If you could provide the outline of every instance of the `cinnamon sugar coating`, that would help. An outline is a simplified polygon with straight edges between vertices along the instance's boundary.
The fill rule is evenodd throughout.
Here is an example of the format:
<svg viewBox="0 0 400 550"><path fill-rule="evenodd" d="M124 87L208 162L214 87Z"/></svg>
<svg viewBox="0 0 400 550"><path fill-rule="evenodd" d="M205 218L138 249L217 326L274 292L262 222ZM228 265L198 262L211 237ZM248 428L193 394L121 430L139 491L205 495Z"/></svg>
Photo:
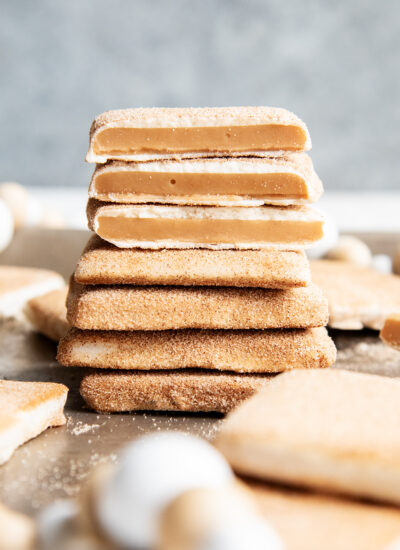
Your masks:
<svg viewBox="0 0 400 550"><path fill-rule="evenodd" d="M12 317L20 314L29 299L42 295L50 291L64 287L65 283L61 275L51 270L16 266L0 265L0 318Z"/></svg>
<svg viewBox="0 0 400 550"><path fill-rule="evenodd" d="M33 298L27 304L25 308L25 313L29 320L33 325L37 331L43 334L53 340L58 341L67 333L69 326L66 319L66 307L67 287L52 291L44 295Z"/></svg>
<svg viewBox="0 0 400 550"><path fill-rule="evenodd" d="M18 446L35 437L51 426L60 426L67 423L63 411L69 389L65 385L46 382L35 382L0 380L0 465L6 462L11 456Z"/></svg>
<svg viewBox="0 0 400 550"><path fill-rule="evenodd" d="M242 125L273 124L298 125L305 129L305 124L293 113L283 108L260 106L238 106L236 107L210 107L166 108L159 107L145 108L131 108L107 111L97 116L91 126L90 137L106 125L143 128L160 127L211 126Z"/></svg>
<svg viewBox="0 0 400 550"><path fill-rule="evenodd" d="M351 499L336 498L329 495L306 491L300 491L293 488L253 481L247 487L251 490L262 515L276 530L280 536L286 550L337 550L346 548L351 540L351 550L394 550L400 531L400 510L396 507Z"/></svg>
<svg viewBox="0 0 400 550"><path fill-rule="evenodd" d="M330 260L311 261L312 280L321 288L329 303L329 327L346 330L359 330L365 327L379 330L383 327L385 319L390 315L394 313L400 314L400 277L395 275L381 273L371 268L361 267L349 262Z"/></svg>
<svg viewBox="0 0 400 550"><path fill-rule="evenodd" d="M261 391L233 412L224 423L215 443L236 471L243 475L352 496L400 504L399 486L400 480L400 437L398 420L400 416L400 380L383 376L357 373L336 369L317 369L310 371L300 370L284 373L276 377Z"/></svg>
<svg viewBox="0 0 400 550"><path fill-rule="evenodd" d="M33 413L38 406L42 405L51 400L66 399L67 389L65 385L49 382L35 382L4 380L0 380L0 418L5 415L18 416L23 413ZM54 420L54 425L61 425L65 423L65 419L62 413Z"/></svg>
<svg viewBox="0 0 400 550"><path fill-rule="evenodd" d="M75 274L75 280L82 284L123 284L146 285L219 286L278 288L286 288L309 285L311 277L309 263L303 251L275 250L208 250L204 249L180 250L163 249L159 250L131 249L121 249L104 241L94 234L89 241L78 263Z"/></svg>
<svg viewBox="0 0 400 550"><path fill-rule="evenodd" d="M191 371L141 372L115 372L111 371L87 375L83 378L80 389L81 395L89 407L99 412L122 412L140 410L162 411L215 412L226 413L251 396L270 380L270 375L238 374L192 370Z"/></svg>
<svg viewBox="0 0 400 550"><path fill-rule="evenodd" d="M186 328L219 329L309 328L326 325L328 318L327 302L319 288L313 285L307 287L282 290L274 290L255 288L211 287L170 287L98 286L80 285L72 280L67 300L67 319L71 326L88 330L161 330Z"/></svg>
<svg viewBox="0 0 400 550"><path fill-rule="evenodd" d="M15 266L1 265L0 268L0 299L12 292L18 292L30 287L42 285L44 288L47 283L50 289L53 284L53 289L62 285L63 278L59 274L54 271L44 269L24 267Z"/></svg>
<svg viewBox="0 0 400 550"><path fill-rule="evenodd" d="M73 328L60 343L57 360L64 366L75 366L120 369L155 370L197 368L239 372L270 373L279 372L297 368L327 368L335 362L336 350L324 327L309 329L248 331L214 330L143 331L84 331Z"/></svg>

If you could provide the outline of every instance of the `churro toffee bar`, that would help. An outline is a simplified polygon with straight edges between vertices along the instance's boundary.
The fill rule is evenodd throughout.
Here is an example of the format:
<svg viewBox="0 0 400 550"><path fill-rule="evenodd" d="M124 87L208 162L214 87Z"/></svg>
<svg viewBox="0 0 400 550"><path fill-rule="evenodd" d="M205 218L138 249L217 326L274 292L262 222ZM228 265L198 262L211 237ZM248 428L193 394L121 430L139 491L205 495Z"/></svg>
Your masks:
<svg viewBox="0 0 400 550"><path fill-rule="evenodd" d="M191 157L264 154L271 151L302 151L311 149L311 140L305 124L294 114L284 109L269 107L218 107L214 108L146 108L109 111L98 116L91 126L89 150L86 158L88 162L103 163L110 159L131 160L147 160L157 158L170 158L176 155Z"/></svg>

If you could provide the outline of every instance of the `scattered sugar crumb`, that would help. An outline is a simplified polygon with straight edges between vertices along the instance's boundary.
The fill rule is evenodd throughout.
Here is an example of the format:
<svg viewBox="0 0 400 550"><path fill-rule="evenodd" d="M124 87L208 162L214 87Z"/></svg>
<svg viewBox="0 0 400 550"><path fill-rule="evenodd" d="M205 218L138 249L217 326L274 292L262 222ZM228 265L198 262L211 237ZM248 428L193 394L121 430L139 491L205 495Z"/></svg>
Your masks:
<svg viewBox="0 0 400 550"><path fill-rule="evenodd" d="M91 424L85 423L81 421L77 421L75 425L69 430L70 433L77 436L83 434L85 434L94 430L100 428L100 424Z"/></svg>

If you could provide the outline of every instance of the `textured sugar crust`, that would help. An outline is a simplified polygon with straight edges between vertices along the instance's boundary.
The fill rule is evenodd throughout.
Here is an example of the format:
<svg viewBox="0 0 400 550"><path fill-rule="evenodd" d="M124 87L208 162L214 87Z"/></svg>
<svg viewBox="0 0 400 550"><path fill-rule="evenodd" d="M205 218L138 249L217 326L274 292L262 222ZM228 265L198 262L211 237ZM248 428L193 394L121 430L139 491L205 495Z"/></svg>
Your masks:
<svg viewBox="0 0 400 550"><path fill-rule="evenodd" d="M256 396L234 411L223 426L217 441L217 446L225 455L233 467L242 474L303 486L396 503L400 503L398 488L400 481L400 436L398 428L398 420L400 413L400 381L374 375L362 374L330 369L319 370L300 370L280 375Z"/></svg>
<svg viewBox="0 0 400 550"><path fill-rule="evenodd" d="M347 330L360 330L366 327L379 331L383 326L386 318L393 313L400 313L400 277L395 275L381 273L372 269L358 266L349 262L345 262L330 260L317 260L311 262L312 279L322 290L328 300L330 317L329 324L332 328Z"/></svg>
<svg viewBox="0 0 400 550"><path fill-rule="evenodd" d="M63 281L62 276L51 270L32 268L1 265L0 268L0 299L9 293L22 290L29 286L41 283L47 283L55 280L60 283Z"/></svg>
<svg viewBox="0 0 400 550"><path fill-rule="evenodd" d="M311 149L311 139L306 125L295 115L286 109L271 107L211 107L209 108L144 108L117 110L105 112L96 117L91 126L89 140L89 148L86 158L87 162L106 162L112 156L106 155L96 155L93 150L93 145L97 134L107 128L178 128L226 126L276 125L295 126L300 128L304 134L304 151ZM124 155L123 160L148 160L152 158L171 158L171 155Z"/></svg>
<svg viewBox="0 0 400 550"><path fill-rule="evenodd" d="M289 550L335 550L348 548L351 540L351 550L360 550L395 549L394 543L399 541L400 525L400 511L393 507L336 498L329 496L279 487L262 483L253 482L248 487L256 501L260 513L278 533L283 543L283 547Z"/></svg>
<svg viewBox="0 0 400 550"><path fill-rule="evenodd" d="M61 275L53 271L43 269L8 266L4 265L0 267L0 317L7 317L15 315L19 313L29 299L42 295L54 289L62 288L65 284L64 280Z"/></svg>
<svg viewBox="0 0 400 550"><path fill-rule="evenodd" d="M142 372L105 372L88 375L83 378L80 389L80 393L88 406L96 411L105 413L112 412L122 412L139 410L156 411L217 412L226 413L251 396L270 380L270 375L238 374L190 370L192 371Z"/></svg>
<svg viewBox="0 0 400 550"><path fill-rule="evenodd" d="M67 287L52 291L48 293L30 300L27 304L24 311L27 317L37 331L51 339L57 341L67 333L69 326L66 319L66 307Z"/></svg>
<svg viewBox="0 0 400 550"><path fill-rule="evenodd" d="M238 206L260 206L264 204L285 205L301 205L317 201L323 193L323 185L315 172L310 157L304 153L293 153L280 157L258 158L238 158L175 160L144 162L129 162L111 161L104 165L97 165L92 177L89 189L89 197L108 202L125 203L151 203L193 205ZM194 194L181 196L145 194L145 187L142 193L101 193L96 190L96 178L103 173L133 172L187 173L228 174L266 174L270 173L293 174L298 175L307 187L307 197L303 199L297 199L271 196L267 199L259 199L244 195L218 195L212 194L212 187L207 195Z"/></svg>
<svg viewBox="0 0 400 550"><path fill-rule="evenodd" d="M66 397L67 388L63 385L49 382L30 382L20 381L0 380L0 399L1 409L0 415L6 414L17 415L23 413L30 413L37 407L49 400Z"/></svg>
<svg viewBox="0 0 400 550"><path fill-rule="evenodd" d="M323 223L323 215L317 210L308 206L281 207L275 206L266 206L247 208L240 207L182 206L148 205L138 205L106 203L93 199L89 199L87 206L88 227L97 234L99 225L98 218L105 215L109 217L124 217L134 219L199 219L238 220L289 221L301 222L305 224L317 222ZM249 250L254 249L296 250L306 248L315 243L301 241L292 243L272 243L268 242L244 243L240 242L230 243L205 243L181 241L173 241L169 239L152 241L128 240L119 239L110 241L116 246L123 248L166 249L186 249L201 248L214 250L237 249Z"/></svg>
<svg viewBox="0 0 400 550"><path fill-rule="evenodd" d="M176 287L92 286L86 286L72 281L67 300L67 319L71 326L86 330L162 330L188 328L232 329L307 328L325 326L328 319L328 311L327 302L318 288L313 285L307 287L281 290L223 287Z"/></svg>
<svg viewBox="0 0 400 550"><path fill-rule="evenodd" d="M51 426L60 426L66 422L63 412L68 390L64 385L51 383L35 382L24 382L0 380L0 427L0 465L8 460L16 448Z"/></svg>
<svg viewBox="0 0 400 550"><path fill-rule="evenodd" d="M308 285L311 280L309 263L303 251L251 250L246 251L193 249L189 250L169 250L121 249L104 241L94 234L89 241L78 263L75 273L75 281L82 284L120 284L153 285L213 286L257 287L279 289Z"/></svg>
<svg viewBox="0 0 400 550"><path fill-rule="evenodd" d="M63 366L75 366L120 369L151 370L198 368L237 372L274 373L299 368L324 368L332 365L336 357L336 350L324 327L312 329L254 331L208 330L148 331L131 331L127 332L109 331L92 331L73 329L60 342L57 359Z"/></svg>
<svg viewBox="0 0 400 550"><path fill-rule="evenodd" d="M132 108L108 111L98 115L92 124L90 131L90 138L100 129L107 127L157 128L200 127L225 126L241 126L273 124L284 125L294 125L300 127L306 132L306 126L296 115L286 109L274 107L253 106L249 107L241 106L237 107L210 107L188 108Z"/></svg>

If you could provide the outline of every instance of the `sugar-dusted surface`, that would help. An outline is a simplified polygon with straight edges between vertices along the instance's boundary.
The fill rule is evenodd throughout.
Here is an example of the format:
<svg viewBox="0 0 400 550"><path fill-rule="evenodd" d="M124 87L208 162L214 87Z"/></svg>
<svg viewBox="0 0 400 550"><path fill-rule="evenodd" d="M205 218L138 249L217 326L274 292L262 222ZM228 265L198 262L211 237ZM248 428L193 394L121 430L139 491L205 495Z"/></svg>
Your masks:
<svg viewBox="0 0 400 550"><path fill-rule="evenodd" d="M189 127L194 126L200 127L213 126L246 125L269 124L297 125L305 129L305 124L294 114L284 108L258 106L254 107L237 107L163 108L132 108L108 111L98 115L91 125L90 136L105 126L113 126L147 128Z"/></svg>
<svg viewBox="0 0 400 550"><path fill-rule="evenodd" d="M79 386L83 375L93 373L92 369L61 367L55 361L56 347L54 343L33 332L28 326L20 323L8 322L0 326L0 342L2 353L0 360L0 377L61 382L71 388L65 411L68 421L66 426L50 430L19 448L14 454L11 460L0 468L0 500L13 508L33 514L55 499L76 495L79 491L90 470L99 463L114 462L119 449L129 441L145 433L163 430L178 430L199 435L212 440L222 424L219 416L207 414L187 414L141 413L109 415L99 415L84 408L84 403L79 394ZM334 332L333 336L338 348L337 368L368 372L388 376L400 376L400 354L381 342L375 332Z"/></svg>
<svg viewBox="0 0 400 550"><path fill-rule="evenodd" d="M8 461L16 449L25 442L37 436L49 427L63 425L66 421L63 411L67 396L68 390L66 386L49 382L35 382L4 380L0 380L0 466Z"/></svg>
<svg viewBox="0 0 400 550"><path fill-rule="evenodd" d="M400 314L400 276L381 273L371 268L361 267L351 263L332 260L311 261L312 279L322 290L328 300L330 317L329 324L332 328L347 330L361 329L365 327L380 330L383 326L386 317L394 313Z"/></svg>
<svg viewBox="0 0 400 550"><path fill-rule="evenodd" d="M65 366L80 366L101 368L151 370L196 368L225 371L263 373L274 373L295 368L323 368L332 365L336 357L336 349L324 327L311 329L255 331L205 330L151 331L84 331L73 328L60 343L58 350L58 361Z"/></svg>
<svg viewBox="0 0 400 550"><path fill-rule="evenodd" d="M208 439L213 438L220 422L220 417L215 415L132 414L108 416L95 414L85 409L84 403L79 394L79 386L86 369L62 368L55 362L56 348L54 343L31 330L30 326L20 321L7 321L0 325L0 344L2 351L0 358L0 377L39 381L54 381L67 385L70 389L65 411L68 423L64 426L49 430L19 448L10 460L0 468L0 500L12 508L34 515L47 504L57 499L77 495L88 473L95 465L116 461L116 454L121 447L134 438L151 431L176 430L196 434Z"/></svg>
<svg viewBox="0 0 400 550"><path fill-rule="evenodd" d="M0 265L0 317L6 317L18 314L28 300L36 296L40 296L52 290L62 288L65 284L63 278L57 273L51 270L12 266L13 265Z"/></svg>
<svg viewBox="0 0 400 550"><path fill-rule="evenodd" d="M169 250L121 249L100 239L96 234L89 241L78 263L75 273L75 280L82 284L124 284L147 285L198 285L279 288L288 288L296 286L304 286L310 282L311 278L309 263L303 251L251 250L207 250L203 249L183 250Z"/></svg>
<svg viewBox="0 0 400 550"><path fill-rule="evenodd" d="M29 320L37 331L51 339L57 341L67 333L68 325L66 318L66 307L67 287L64 288L52 291L42 296L36 297L30 300L25 307L25 313Z"/></svg>
<svg viewBox="0 0 400 550"><path fill-rule="evenodd" d="M388 465L399 465L400 442L398 435L397 424L400 407L400 380L358 373L345 372L335 369L330 370L296 371L285 373L274 379L274 383L263 392L236 411L226 422L221 437L221 444L229 440L246 442L252 440L267 448L271 437L285 444L300 448L310 446L332 455L352 458L356 460L369 457L372 453L376 454L376 460ZM361 431L361 419L368 416L368 421Z"/></svg>
<svg viewBox="0 0 400 550"><path fill-rule="evenodd" d="M89 407L100 412L122 412L139 410L179 412L212 412L227 413L243 401L251 396L271 379L269 375L255 374L237 374L221 372L192 370L188 371L136 372L132 371L122 372L109 371L86 375L83 379L80 390L82 396Z"/></svg>
<svg viewBox="0 0 400 550"><path fill-rule="evenodd" d="M37 407L51 400L56 400L66 396L66 390L65 386L53 383L47 383L4 380L0 380L0 421L7 417L18 417L25 413L33 413ZM60 423L62 423L62 417L60 417Z"/></svg>
<svg viewBox="0 0 400 550"><path fill-rule="evenodd" d="M109 111L101 114L93 122L90 131L89 148L86 158L87 162L104 162L111 158L121 158L125 160L138 160L159 158L172 155L177 150L166 151L167 155L163 155L164 151L155 151L148 155L146 150L131 149L130 142L126 143L126 151L115 151L113 146L106 148L99 153L97 149L98 139L102 132L106 132L113 129L135 129L139 130L148 129L152 130L179 129L186 129L229 128L230 132L234 132L235 128L255 126L279 128L290 127L294 133L283 148L277 135L271 142L263 142L260 147L263 152L271 150L287 149L292 150L309 150L311 146L311 139L306 125L294 114L284 109L272 107L213 107L211 108L140 108ZM228 154L239 152L234 145L228 141L225 145L208 150L206 135L204 142L206 154L214 156L216 149L219 153ZM195 157L203 154L204 148L195 147L192 151L188 151L189 155ZM249 147L240 147L239 153L243 150L249 152Z"/></svg>
<svg viewBox="0 0 400 550"><path fill-rule="evenodd" d="M116 461L116 454L127 442L145 433L163 430L179 430L209 439L214 438L222 423L219 416L207 414L157 414L141 413L109 415L99 415L85 409L79 393L79 385L84 372L91 373L89 369L68 368L60 367L55 360L56 347L54 343L33 332L29 326L8 322L0 325L0 377L28 380L52 381L65 383L70 389L66 410L68 421L66 426L50 430L18 449L9 462L0 468L0 500L9 506L34 515L47 504L59 498L63 498L77 494L89 472L96 464ZM347 369L396 377L400 376L400 353L382 343L374 331L334 331L333 337L338 349L338 359L334 368ZM56 234L57 242L63 239L63 254L55 257L64 264L63 272L71 271L87 236L81 235L79 243L65 255L66 243L76 238L72 231ZM361 235L375 252L391 252L395 247L397 236L379 235ZM50 247L53 255L57 249L46 242L46 256ZM19 237L22 246L25 234ZM53 269L60 269L54 262ZM43 251L40 260L45 261ZM312 533L315 525L307 531ZM40 253L35 249L35 258Z"/></svg>
<svg viewBox="0 0 400 550"><path fill-rule="evenodd" d="M347 331L335 330L337 331L330 331L337 347L337 360L333 368L345 369L363 373L378 374L390 377L400 377L400 353L380 340L376 331L371 330L355 331Z"/></svg>
<svg viewBox="0 0 400 550"><path fill-rule="evenodd" d="M161 330L187 328L219 329L309 328L326 325L328 318L327 302L318 287L311 285L307 287L282 290L273 290L253 288L211 287L160 287L106 286L80 285L72 280L67 301L68 320L71 325L81 329L94 330Z"/></svg>
<svg viewBox="0 0 400 550"><path fill-rule="evenodd" d="M250 487L265 518L277 531L281 537L286 550L335 550L348 548L351 540L351 550L381 550L393 548L392 544L398 541L400 530L400 512L397 507L387 506L318 494L310 492L298 491L291 488L252 482Z"/></svg>
<svg viewBox="0 0 400 550"><path fill-rule="evenodd" d="M238 408L228 417L218 438L217 445L240 474L302 486L399 504L400 500L397 488L400 478L400 440L398 426L400 411L400 380L366 374L333 370L319 370L307 372L303 370L284 373L273 380L258 394Z"/></svg>
<svg viewBox="0 0 400 550"><path fill-rule="evenodd" d="M21 291L29 287L40 284L48 284L50 288L53 283L53 287L61 283L62 279L59 274L49 270L1 265L0 268L0 299L9 293L14 292Z"/></svg>

